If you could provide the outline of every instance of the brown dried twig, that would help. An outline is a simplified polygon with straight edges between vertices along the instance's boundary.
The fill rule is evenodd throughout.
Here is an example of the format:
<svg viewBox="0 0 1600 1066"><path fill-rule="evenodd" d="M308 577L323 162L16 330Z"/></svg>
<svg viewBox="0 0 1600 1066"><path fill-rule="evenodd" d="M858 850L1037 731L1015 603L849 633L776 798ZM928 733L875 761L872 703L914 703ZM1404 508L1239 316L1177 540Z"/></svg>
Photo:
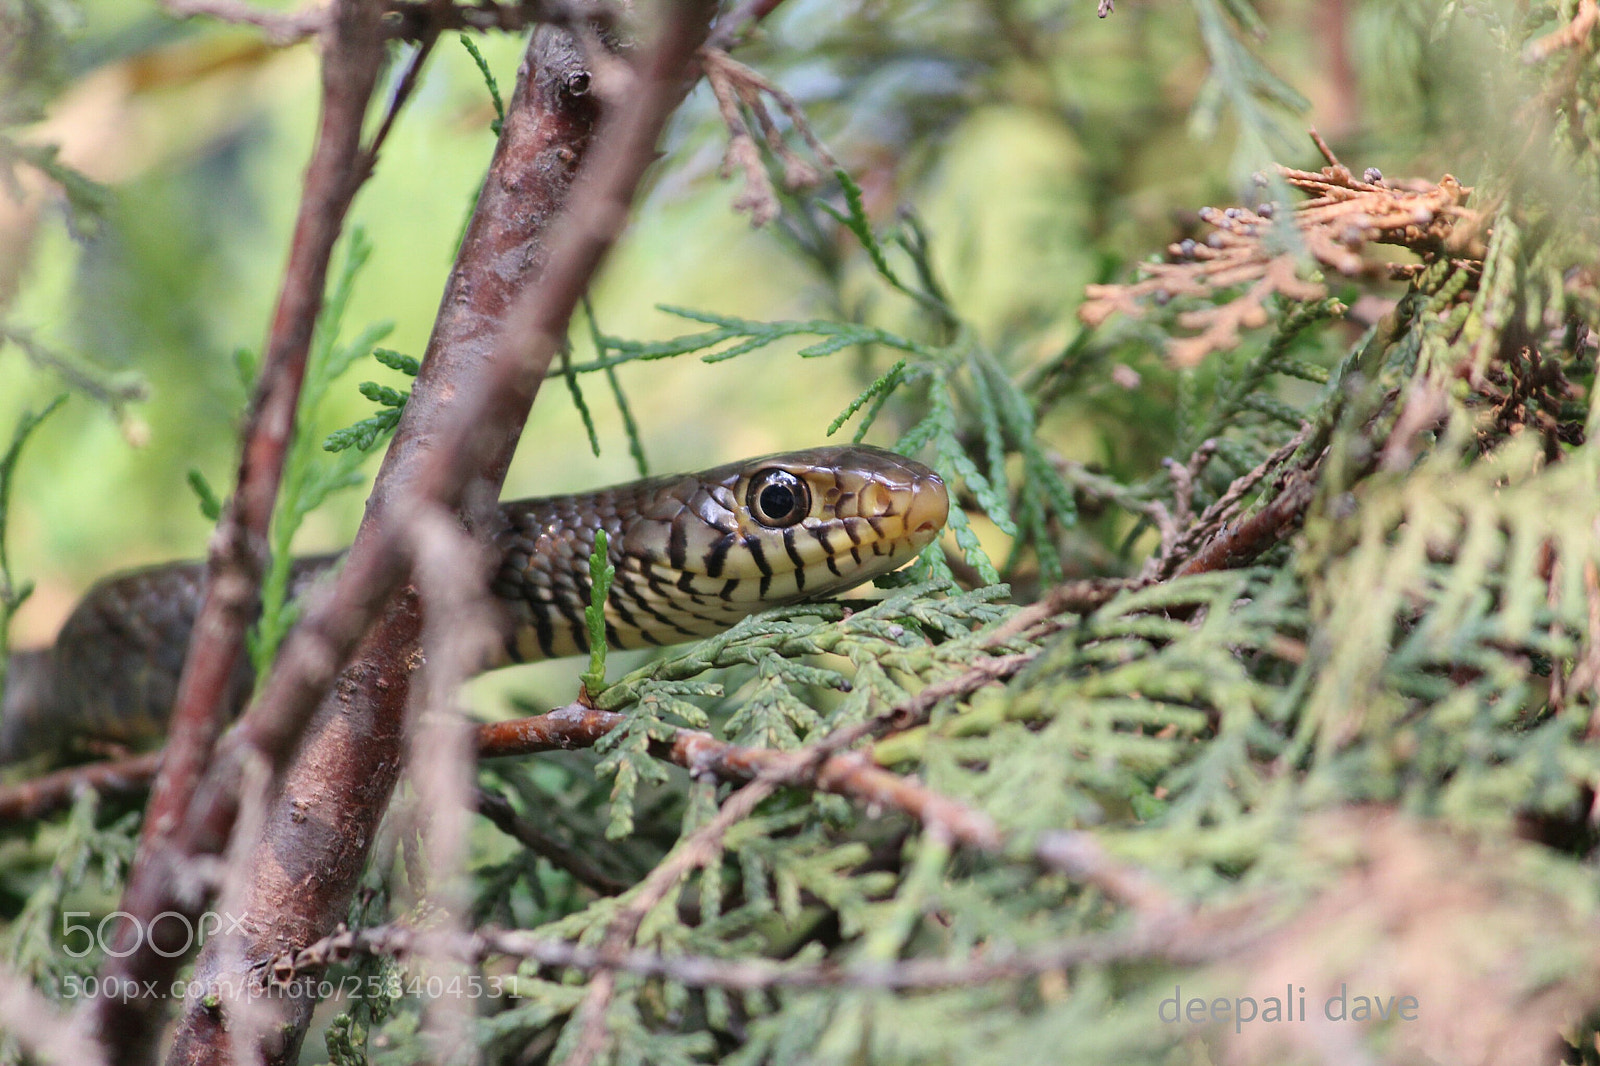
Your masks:
<svg viewBox="0 0 1600 1066"><path fill-rule="evenodd" d="M962 959L925 958L865 963L791 963L763 958L726 958L688 955L670 956L639 950L619 952L526 933L485 928L467 936L449 937L400 925L386 925L360 931L343 931L274 961L273 976L279 983L364 954L406 959L432 938L442 942L442 949L464 963L479 964L495 954L523 958L543 966L596 974L611 971L667 980L689 987L752 991L780 988L821 988L850 987L908 991L958 987L1033 977L1084 964L1146 958L1190 959L1233 951L1262 934L1258 927L1233 936L1216 937L1225 923L1212 918L1174 921L1123 932L1066 939L1010 953L986 952Z"/></svg>
<svg viewBox="0 0 1600 1066"><path fill-rule="evenodd" d="M1099 325L1115 313L1141 317L1147 300L1197 299L1217 302L1178 313L1177 325L1193 335L1171 338L1166 351L1176 366L1193 366L1208 354L1237 346L1243 329L1260 328L1272 318L1266 304L1274 295L1295 303L1323 300L1328 292L1323 282L1301 277L1301 253L1274 235L1279 205L1263 204L1256 208L1201 209L1200 218L1215 229L1203 242L1187 240L1168 246L1169 261L1140 265L1147 277L1131 284L1089 286L1078 316L1089 326ZM1385 272L1407 277L1415 267L1390 267L1360 254L1367 244L1391 244L1408 248L1427 261L1442 255L1482 256L1480 215L1464 205L1472 190L1447 174L1437 183L1415 180L1387 181L1373 169L1359 179L1329 154L1330 164L1317 173L1279 166L1280 177L1312 198L1294 206L1292 218L1298 240L1315 265L1348 276ZM1242 286L1244 291L1227 299L1222 295Z"/></svg>
<svg viewBox="0 0 1600 1066"><path fill-rule="evenodd" d="M838 168L837 161L815 135L798 103L788 94L719 48L708 47L701 49L700 62L730 136L722 167L724 178L737 169L744 174L745 190L734 202L735 209L749 213L752 225L759 227L776 218L781 209L761 151L764 146L783 166L785 188L792 190L814 187L822 180L818 170L790 149L762 98L768 97L778 104L817 159L831 170ZM741 106L749 111L761 129L759 142L741 115Z"/></svg>
<svg viewBox="0 0 1600 1066"><path fill-rule="evenodd" d="M1523 60L1531 64L1543 61L1559 51L1568 50L1592 50L1593 30L1600 21L1600 4L1595 0L1579 0L1577 10L1572 20L1558 30L1529 42L1523 50Z"/></svg>
<svg viewBox="0 0 1600 1066"><path fill-rule="evenodd" d="M1150 576L1154 579L1166 579L1197 551L1209 549L1215 538L1227 532L1229 523L1242 511L1246 497L1271 474L1282 473L1279 468L1297 452L1310 436L1310 428L1304 428L1252 469L1234 479L1227 488L1200 516L1189 523L1170 548L1149 562ZM1191 474L1197 477L1198 467L1191 459ZM1245 559L1244 554L1235 554L1235 559Z"/></svg>
<svg viewBox="0 0 1600 1066"><path fill-rule="evenodd" d="M1309 472L1295 471L1284 488L1261 511L1232 526L1225 525L1178 568L1175 576L1187 576L1237 568L1246 565L1283 540L1289 533L1298 528L1316 492L1316 482Z"/></svg>
<svg viewBox="0 0 1600 1066"><path fill-rule="evenodd" d="M145 795L160 766L162 754L160 751L59 770L36 778L0 787L0 824L34 820L69 806L82 791L92 789L105 796L135 799Z"/></svg>
<svg viewBox="0 0 1600 1066"><path fill-rule="evenodd" d="M162 6L170 17L181 19L205 16L222 22L256 27L271 44L286 45L323 32L329 28L333 10L332 5L312 3L296 11L282 12L259 8L240 0L164 0Z"/></svg>

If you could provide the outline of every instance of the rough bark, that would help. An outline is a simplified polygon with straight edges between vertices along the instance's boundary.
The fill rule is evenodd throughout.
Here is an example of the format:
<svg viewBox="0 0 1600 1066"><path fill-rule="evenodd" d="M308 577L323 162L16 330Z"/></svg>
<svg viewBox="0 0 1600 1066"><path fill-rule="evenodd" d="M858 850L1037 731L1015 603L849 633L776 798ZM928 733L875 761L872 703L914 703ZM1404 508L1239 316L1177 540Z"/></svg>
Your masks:
<svg viewBox="0 0 1600 1066"><path fill-rule="evenodd" d="M196 975L202 983L221 989L255 988L260 965L287 948L323 937L343 919L402 763L404 711L418 654L421 619L415 595L403 592L363 643L358 655L314 715L301 749L267 815L241 900L250 937L242 946L215 939L201 956ZM543 265L548 224L560 211L598 119L581 56L567 33L547 27L535 33L507 111L504 129L449 282L412 398L378 477L363 526L366 545L410 496L420 457L439 446L439 426L490 353L508 308ZM201 999L187 1002L169 1063L222 1063L230 1061L226 1000ZM260 1052L270 1061L294 1062L314 1000L292 995L252 1001L267 1011ZM462 516L470 526L482 526L485 503L493 504L522 426L504 424L491 461L476 473ZM359 533L352 558L365 549Z"/></svg>

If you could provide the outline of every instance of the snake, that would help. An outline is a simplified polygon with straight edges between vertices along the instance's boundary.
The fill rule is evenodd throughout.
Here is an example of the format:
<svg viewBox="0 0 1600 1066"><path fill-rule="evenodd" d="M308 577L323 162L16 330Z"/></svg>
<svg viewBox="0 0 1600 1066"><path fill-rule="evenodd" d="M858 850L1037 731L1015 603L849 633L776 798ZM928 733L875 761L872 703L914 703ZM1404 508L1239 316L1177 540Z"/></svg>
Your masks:
<svg viewBox="0 0 1600 1066"><path fill-rule="evenodd" d="M937 538L949 514L945 482L925 464L868 445L843 445L761 456L694 473L649 478L597 491L502 502L492 544L499 557L488 588L505 608L504 653L492 665L553 659L590 650L586 609L592 600L591 563L599 530L605 530L607 560L615 572L602 609L606 644L619 650L669 645L721 632L755 612L841 593L897 569ZM0 710L0 764L105 749L139 748L158 743L175 694L205 582L205 564L179 561L114 575L93 586L73 609L52 646L12 654ZM297 597L338 563L338 553L293 560L288 593ZM248 663L237 671L224 698L236 714L254 685Z"/></svg>

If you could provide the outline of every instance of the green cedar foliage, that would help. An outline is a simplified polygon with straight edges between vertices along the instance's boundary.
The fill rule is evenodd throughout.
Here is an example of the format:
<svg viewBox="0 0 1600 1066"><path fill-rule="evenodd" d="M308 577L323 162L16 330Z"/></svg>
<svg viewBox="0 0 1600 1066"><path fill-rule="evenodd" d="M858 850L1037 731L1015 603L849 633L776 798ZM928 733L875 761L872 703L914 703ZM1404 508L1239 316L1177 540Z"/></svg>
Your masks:
<svg viewBox="0 0 1600 1066"><path fill-rule="evenodd" d="M1528 1011L1547 1027L1530 1039L1579 1043L1596 969L1560 943L1593 914L1584 823L1600 764L1589 738L1595 701L1590 647L1599 594L1592 385L1590 247L1540 218L1550 207L1532 196L1484 197L1482 261L1427 253L1383 321L1341 343L1348 298L1269 304L1275 327L1176 376L1168 468L1093 470L1060 461L1040 429L1064 378L1102 375L1119 348L1241 291L1173 302L1070 342L1056 359L1020 376L970 328L934 280L924 242L883 240L867 222L851 179L840 174L836 198L819 205L857 238L880 281L914 303L914 331L847 319L771 322L670 308L707 328L667 342L605 341L569 375L691 353L715 362L802 337L801 359L866 350L880 367L833 426L899 417L898 447L930 457L966 502L951 531L971 593L949 585L950 570L844 615L816 606L769 613L613 683L598 704L627 714L626 724L544 786L528 767L499 767L532 812L554 802L572 839L589 841L605 807L616 849L703 826L717 797L711 784L679 782L649 752L679 728L707 728L738 744L791 749L904 704L915 692L1005 653L1027 659L1009 679L939 703L928 719L878 742L874 758L994 817L1018 859L968 855L899 813L816 794L780 793L726 834L720 853L650 911L633 944L669 956L829 961L845 966L1016 956L1096 935L1132 935L1150 918L1124 899L1024 862L1027 839L1065 827L1084 827L1202 916L1183 949L1128 945L1091 962L900 993L849 980L834 988L725 989L622 974L609 1007L609 1061L962 1063L1188 1061L1203 1040L1261 1062L1314 1055L1310 1028L1284 1026L1249 1045L1229 1027L1166 1024L1161 1004L1178 986L1205 995L1266 997L1280 974L1324 1008L1330 990L1364 977L1446 1015L1505 966L1557 989L1555 1008L1508 992L1483 1018L1491 1033L1510 1033ZM1086 565L1081 517L1092 505L1106 576L1159 575L1031 635L993 639L1015 612L971 521L1005 535L1016 599ZM1303 533L1287 525L1253 566L1181 577L1160 556L1163 519L1184 557L1199 513L1238 490L1230 524L1261 518L1286 494L1308 493ZM484 1025L492 1047L539 1045L578 1010L583 977L523 966L538 982ZM1441 1022L1357 1027L1352 1038L1391 1061L1482 1050ZM538 932L599 945L627 894L546 918ZM1239 78L1232 107L1277 85L1257 66L1230 72L1212 41L1213 79ZM1402 936L1388 949L1371 924L1395 913L1445 931L1440 943ZM555 1036L550 1062L577 1046L576 1025ZM1588 176L1595 163L1567 142L1563 161ZM638 869L638 851L604 854L611 869ZM1529 939L1481 934L1478 923L1508 923ZM550 900L526 869L520 898ZM1202 4L1209 35L1225 8ZM1273 455L1264 478L1238 480ZM1374 964L1397 950L1402 968Z"/></svg>

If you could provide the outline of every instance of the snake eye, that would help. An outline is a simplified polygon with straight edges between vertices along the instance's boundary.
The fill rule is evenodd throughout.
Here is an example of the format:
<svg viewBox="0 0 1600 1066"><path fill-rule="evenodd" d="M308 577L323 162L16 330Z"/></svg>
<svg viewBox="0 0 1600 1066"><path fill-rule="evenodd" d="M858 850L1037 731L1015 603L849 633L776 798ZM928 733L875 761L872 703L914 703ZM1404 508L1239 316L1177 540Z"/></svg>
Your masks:
<svg viewBox="0 0 1600 1066"><path fill-rule="evenodd" d="M810 492L804 481L784 469L768 469L756 474L750 484L747 499L749 510L762 525L772 528L784 528L800 522L810 512Z"/></svg>

